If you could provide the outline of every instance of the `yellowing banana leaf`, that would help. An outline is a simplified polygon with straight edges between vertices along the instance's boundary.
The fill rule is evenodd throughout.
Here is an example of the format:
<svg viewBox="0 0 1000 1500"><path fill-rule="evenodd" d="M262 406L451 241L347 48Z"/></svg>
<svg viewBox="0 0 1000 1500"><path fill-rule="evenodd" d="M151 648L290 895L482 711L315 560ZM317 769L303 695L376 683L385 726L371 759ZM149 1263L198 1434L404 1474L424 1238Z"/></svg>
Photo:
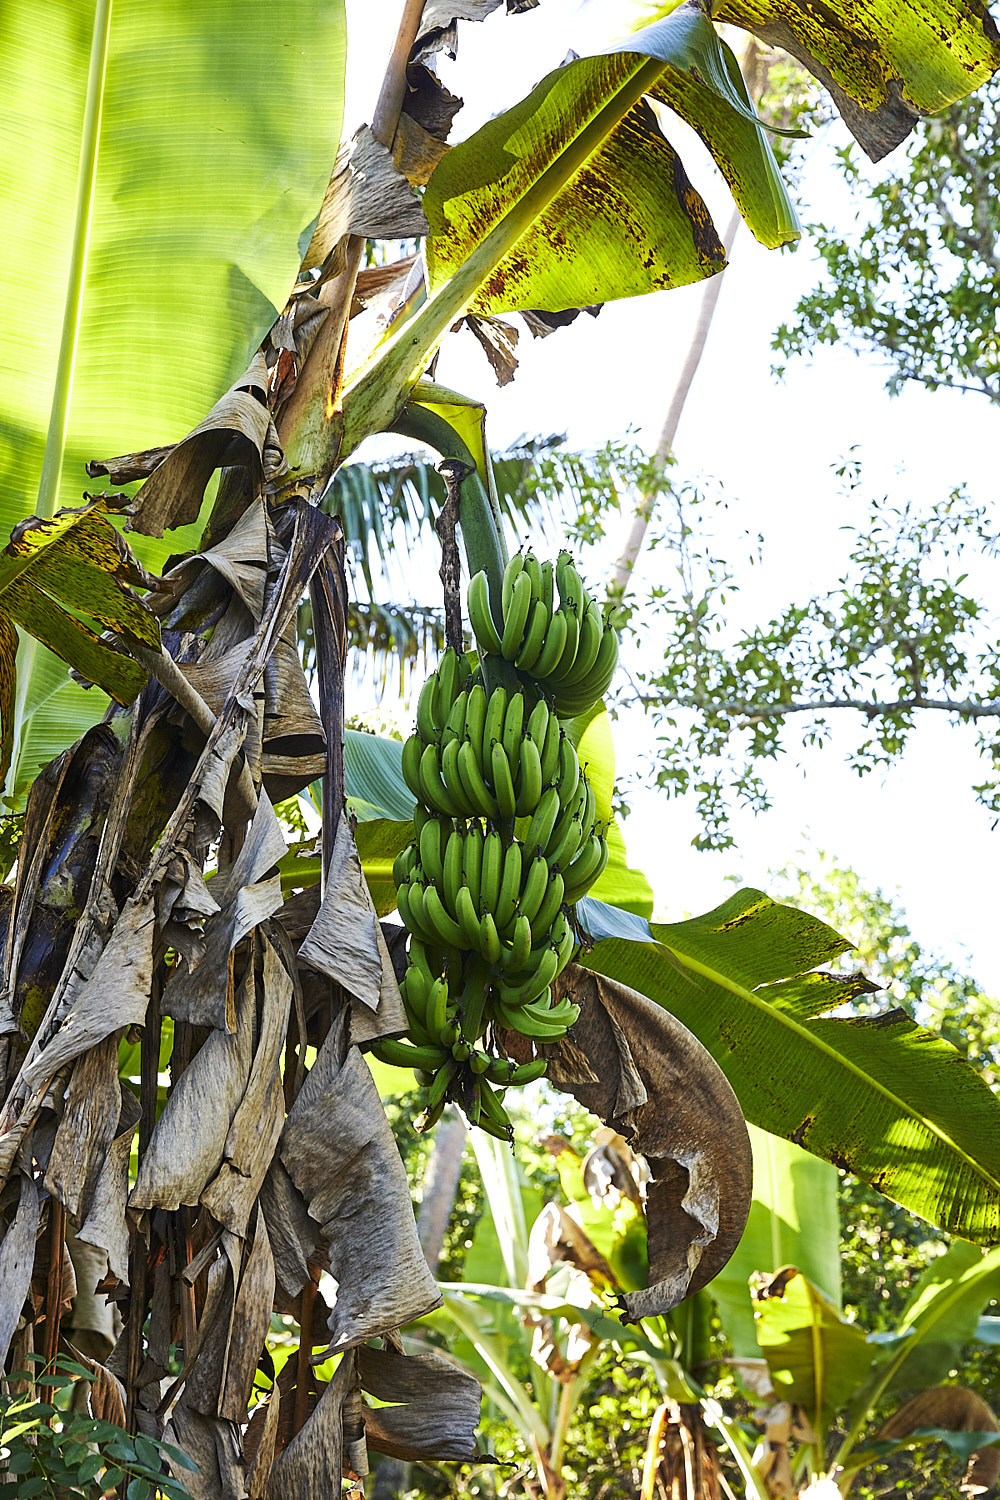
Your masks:
<svg viewBox="0 0 1000 1500"><path fill-rule="evenodd" d="M584 960L587 966L629 985L667 1008L698 1037L722 1066L749 1121L857 1174L891 1198L951 1232L982 1244L1000 1238L1000 1102L954 1047L918 1025L900 1008L872 1017L833 1020L821 1013L842 1003L843 981L820 977L810 986L811 1014L804 1018L780 1007L782 981L803 977L850 946L818 919L772 901L759 891L745 890L705 916L670 925L649 924L653 942L605 939Z"/></svg>
<svg viewBox="0 0 1000 1500"><path fill-rule="evenodd" d="M719 39L702 0L694 0L598 57L580 58L549 74L526 99L494 119L442 158L428 184L422 203L431 229L426 248L429 299L374 360L351 378L345 392L342 453L350 452L367 432L389 424L449 327L467 310L486 315L519 309L564 310L697 281L723 269L726 255L707 209L661 129L650 100L667 106L697 130L714 156L752 232L769 247L797 238L798 222L730 49Z"/></svg>
<svg viewBox="0 0 1000 1500"><path fill-rule="evenodd" d="M761 39L792 54L827 86L851 131L875 161L907 137L919 116L937 113L984 83L1000 65L1000 35L985 0L862 0L826 0L822 7L805 0L722 0L713 8L716 20L747 28Z"/></svg>
<svg viewBox="0 0 1000 1500"><path fill-rule="evenodd" d="M17 626L22 628L120 703L130 703L145 681L145 670L128 654L101 637L78 616L82 614L129 639L155 649L159 643L159 628L155 617L128 585L147 581L109 519L108 505L96 499L77 510L66 510L50 520L28 520L16 527L0 556L0 723L2 727L0 779L6 775L11 756L15 721Z"/></svg>

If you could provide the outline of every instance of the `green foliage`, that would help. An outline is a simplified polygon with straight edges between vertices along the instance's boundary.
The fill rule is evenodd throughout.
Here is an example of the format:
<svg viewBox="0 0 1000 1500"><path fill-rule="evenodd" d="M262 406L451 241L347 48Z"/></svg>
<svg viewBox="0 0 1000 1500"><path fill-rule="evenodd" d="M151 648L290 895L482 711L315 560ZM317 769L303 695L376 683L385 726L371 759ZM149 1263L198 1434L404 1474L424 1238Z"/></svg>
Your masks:
<svg viewBox="0 0 1000 1500"><path fill-rule="evenodd" d="M926 511L884 500L873 502L863 523L846 527L851 540L847 566L833 588L791 603L761 624L736 624L732 597L739 588L734 564L718 555L711 537L713 516L724 504L686 485L674 485L667 496L664 521L651 544L665 554L653 585L637 595L628 619L643 649L635 673L640 699L659 730L655 779L669 797L694 793L703 826L693 843L700 848L731 848L730 809L738 803L763 812L771 803L764 768L785 753L821 747L830 736L833 719L849 714L858 731L847 761L860 774L897 762L923 712L934 711L972 729L983 761L985 780L974 788L979 801L992 813L1000 812L1000 656L997 651L995 611L968 586L968 567L993 556L997 536L987 508L973 503L961 488ZM657 634L670 642L663 662L645 666L646 643ZM849 457L838 470L851 491L860 487L859 466ZM751 563L767 555L763 536L752 543Z"/></svg>
<svg viewBox="0 0 1000 1500"><path fill-rule="evenodd" d="M809 227L826 270L821 282L798 302L793 319L776 330L774 346L784 358L810 354L817 345L841 342L861 352L874 353L888 365L888 389L895 394L910 380L935 390L940 387L982 393L992 402L1000 402L1000 347L995 312L1000 293L1000 84L995 80L975 94L920 125L898 166L874 177L851 145L837 152L839 165L857 211L857 227L845 235L820 224Z"/></svg>
<svg viewBox="0 0 1000 1500"><path fill-rule="evenodd" d="M87 1381L91 1372L75 1361L60 1356L53 1369L33 1376L35 1385L49 1388L50 1401L8 1393L0 1396L0 1500L25 1500L40 1495L52 1500L95 1500L113 1490L130 1500L151 1500L162 1495L167 1500L189 1500L190 1490L164 1472L161 1460L168 1456L173 1465L191 1471L197 1466L175 1446L138 1434L133 1436L109 1421L97 1420L69 1403L80 1381ZM17 1372L5 1378L8 1389L27 1373Z"/></svg>

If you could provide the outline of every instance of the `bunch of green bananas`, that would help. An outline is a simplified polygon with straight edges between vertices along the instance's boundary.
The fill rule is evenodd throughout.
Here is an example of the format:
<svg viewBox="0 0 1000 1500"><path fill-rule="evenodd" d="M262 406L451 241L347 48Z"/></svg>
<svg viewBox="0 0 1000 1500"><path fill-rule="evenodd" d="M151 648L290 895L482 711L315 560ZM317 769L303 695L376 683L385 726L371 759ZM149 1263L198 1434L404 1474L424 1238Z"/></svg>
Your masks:
<svg viewBox="0 0 1000 1500"><path fill-rule="evenodd" d="M550 697L558 718L574 718L588 711L607 692L618 662L618 634L586 590L568 552L561 551L556 562L540 562L530 550L512 557L505 571L502 588L502 619L498 624L491 609L486 572L475 574L468 591L469 618L480 650L488 656L501 657Z"/></svg>
<svg viewBox="0 0 1000 1500"><path fill-rule="evenodd" d="M507 1140L511 1133L501 1091L544 1075L544 1056L518 1066L478 1045L487 1032L516 1032L539 1046L561 1039L580 1013L568 998L553 1007L550 986L574 955L577 939L569 910L599 877L609 858L604 831L596 825L595 795L558 717L585 711L605 690L618 657L615 631L603 626L567 555L541 566L530 552L508 564L503 585L505 631L496 651L518 667L507 672L514 687L496 685L487 693L483 671L449 647L419 694L416 729L403 747L402 774L415 799L413 842L397 856L393 871L400 914L410 934L408 966L401 987L410 1040L381 1041L372 1051L387 1064L412 1067L427 1090L418 1130L433 1126L449 1099L461 1103L471 1122ZM469 594L470 617L480 642L485 588L485 573L474 578ZM508 622L530 613L529 634L544 625L541 654L520 645L526 619L516 627ZM555 585L559 587L560 607L552 612Z"/></svg>

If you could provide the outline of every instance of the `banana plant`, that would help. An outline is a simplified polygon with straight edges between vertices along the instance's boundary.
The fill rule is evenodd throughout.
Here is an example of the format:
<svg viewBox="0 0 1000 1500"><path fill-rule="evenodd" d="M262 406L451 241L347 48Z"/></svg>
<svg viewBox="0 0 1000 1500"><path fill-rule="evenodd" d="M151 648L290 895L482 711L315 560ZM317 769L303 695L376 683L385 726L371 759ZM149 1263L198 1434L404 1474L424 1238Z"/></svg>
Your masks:
<svg viewBox="0 0 1000 1500"><path fill-rule="evenodd" d="M831 1301L793 1265L762 1281L756 1293L757 1339L772 1379L768 1456L779 1460L773 1477L789 1475L808 1493L808 1486L827 1483L846 1496L860 1471L875 1460L931 1442L943 1441L956 1453L971 1460L981 1484L986 1472L1000 1473L1000 1454L988 1452L1000 1443L1000 1426L986 1403L969 1390L941 1385L965 1345L973 1340L982 1308L1000 1292L1000 1250L987 1252L966 1242L957 1241L919 1277L895 1331L868 1336L858 1324L846 1320ZM918 1391L878 1428L872 1421L878 1408L901 1391ZM794 1413L792 1421L773 1412L774 1399L787 1403ZM839 1442L834 1427L846 1429Z"/></svg>

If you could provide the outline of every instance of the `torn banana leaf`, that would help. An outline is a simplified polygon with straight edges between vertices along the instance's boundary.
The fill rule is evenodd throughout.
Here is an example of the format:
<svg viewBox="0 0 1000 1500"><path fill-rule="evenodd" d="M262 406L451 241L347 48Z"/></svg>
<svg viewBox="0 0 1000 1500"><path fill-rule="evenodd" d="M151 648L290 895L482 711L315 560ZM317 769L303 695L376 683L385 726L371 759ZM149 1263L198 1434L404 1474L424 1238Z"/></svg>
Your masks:
<svg viewBox="0 0 1000 1500"><path fill-rule="evenodd" d="M647 1199L649 1282L647 1289L625 1294L630 1319L662 1313L705 1285L717 1274L738 1245L749 1211L752 1182L752 1156L746 1128L736 1097L720 1068L688 1028L638 993L570 964L553 986L556 999L568 996L581 1007L581 1015L568 1036L550 1054L548 1078L621 1134L649 1161L652 1177Z"/></svg>

